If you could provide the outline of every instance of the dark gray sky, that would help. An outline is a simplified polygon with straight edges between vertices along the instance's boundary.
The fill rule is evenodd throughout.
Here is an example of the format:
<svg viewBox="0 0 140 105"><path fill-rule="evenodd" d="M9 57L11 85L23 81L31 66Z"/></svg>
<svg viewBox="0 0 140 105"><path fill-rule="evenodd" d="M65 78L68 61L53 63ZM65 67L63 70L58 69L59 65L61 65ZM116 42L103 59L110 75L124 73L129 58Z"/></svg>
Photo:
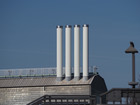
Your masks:
<svg viewBox="0 0 140 105"><path fill-rule="evenodd" d="M129 46L129 42L132 41L134 42L136 49L140 51L140 0L0 0L0 69L28 68L51 67L56 67L56 25L62 25L64 26L68 24L73 25L77 24L81 25L85 24L89 24L89 66L98 65L98 71L105 80L107 84L108 88L117 87L129 87L127 82L131 81L131 55L123 53ZM136 54L136 76L137 80L140 73L140 54ZM73 59L73 32L72 34L72 61ZM82 29L81 31L81 54L82 56ZM63 45L63 50L65 50L64 47ZM81 55L81 60L83 59ZM73 60L72 65L73 67ZM81 62L82 67L82 61Z"/></svg>

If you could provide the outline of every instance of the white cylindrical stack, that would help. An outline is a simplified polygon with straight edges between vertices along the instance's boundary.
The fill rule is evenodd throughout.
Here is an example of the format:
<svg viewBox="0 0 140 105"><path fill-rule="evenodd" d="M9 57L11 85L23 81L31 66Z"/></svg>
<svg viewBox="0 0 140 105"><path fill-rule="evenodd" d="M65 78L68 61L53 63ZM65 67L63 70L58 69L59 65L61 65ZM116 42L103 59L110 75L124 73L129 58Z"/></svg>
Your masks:
<svg viewBox="0 0 140 105"><path fill-rule="evenodd" d="M80 78L80 25L74 25L74 78L75 80L79 80Z"/></svg>
<svg viewBox="0 0 140 105"><path fill-rule="evenodd" d="M63 67L62 69L62 28L64 27L60 26L57 26L57 31L56 29L57 33L57 80L60 81L62 80L62 73L63 75L62 71Z"/></svg>
<svg viewBox="0 0 140 105"><path fill-rule="evenodd" d="M65 75L66 81L70 81L71 79L71 26L70 25L66 25L65 30Z"/></svg>
<svg viewBox="0 0 140 105"><path fill-rule="evenodd" d="M66 81L70 81L71 79L71 25L66 25L65 30L65 79ZM74 25L74 78L77 82L80 78L80 25ZM88 55L89 51L88 47L89 41L88 43L89 37L89 26L86 24L84 24L83 27L83 79L84 81L88 80L88 75L89 77L88 72L89 72L88 67L89 59ZM61 26L57 26L57 79L58 81L62 81L63 77L63 73L62 60L62 33L63 27Z"/></svg>
<svg viewBox="0 0 140 105"><path fill-rule="evenodd" d="M86 24L84 24L83 27L83 80L86 80L84 81L88 80L88 33L89 35L88 29L90 27Z"/></svg>

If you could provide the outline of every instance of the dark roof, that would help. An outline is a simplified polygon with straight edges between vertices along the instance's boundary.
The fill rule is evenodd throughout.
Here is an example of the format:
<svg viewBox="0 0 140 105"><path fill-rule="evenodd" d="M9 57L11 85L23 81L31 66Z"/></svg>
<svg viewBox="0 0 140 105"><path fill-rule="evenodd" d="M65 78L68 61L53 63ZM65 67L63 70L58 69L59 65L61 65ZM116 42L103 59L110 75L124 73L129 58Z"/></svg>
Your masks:
<svg viewBox="0 0 140 105"><path fill-rule="evenodd" d="M93 80L96 75L94 75L90 77L89 80L85 81L83 81L83 79L78 80L80 81L76 81L73 79L70 81L64 81L66 80L58 81L57 82L56 77L39 77L23 78L6 78L0 79L0 88L9 87L9 88L16 87L33 87L48 86L53 86L57 85L55 86L62 85L79 85L83 84L86 85L91 84Z"/></svg>

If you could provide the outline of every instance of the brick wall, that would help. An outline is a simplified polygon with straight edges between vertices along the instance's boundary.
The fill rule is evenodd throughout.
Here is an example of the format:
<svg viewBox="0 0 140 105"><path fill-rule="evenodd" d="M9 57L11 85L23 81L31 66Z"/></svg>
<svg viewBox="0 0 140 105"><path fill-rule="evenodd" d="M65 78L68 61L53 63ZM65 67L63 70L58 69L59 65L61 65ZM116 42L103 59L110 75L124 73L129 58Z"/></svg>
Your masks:
<svg viewBox="0 0 140 105"><path fill-rule="evenodd" d="M15 88L0 88L0 105L25 105L30 102L44 95L72 95L89 95L90 93L90 86L88 85L80 85L78 86L56 86L40 87L31 87Z"/></svg>

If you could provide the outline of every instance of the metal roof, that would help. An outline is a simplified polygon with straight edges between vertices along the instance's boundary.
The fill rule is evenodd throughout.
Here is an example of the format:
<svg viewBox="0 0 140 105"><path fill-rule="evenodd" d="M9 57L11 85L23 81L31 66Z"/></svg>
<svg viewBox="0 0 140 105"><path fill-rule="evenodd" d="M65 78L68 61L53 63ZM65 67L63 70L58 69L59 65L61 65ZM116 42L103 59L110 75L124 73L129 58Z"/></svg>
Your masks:
<svg viewBox="0 0 140 105"><path fill-rule="evenodd" d="M38 77L22 78L4 78L0 79L0 88L6 88L21 87L33 87L48 86L53 86L57 85L55 86L62 85L79 85L83 84L86 85L91 84L91 83L93 80L95 76L99 76L98 75L94 75L90 77L87 81L83 81L83 79L81 79L78 81L76 81L73 79L69 81L65 81L65 79L61 81L57 81L56 78L57 77Z"/></svg>

